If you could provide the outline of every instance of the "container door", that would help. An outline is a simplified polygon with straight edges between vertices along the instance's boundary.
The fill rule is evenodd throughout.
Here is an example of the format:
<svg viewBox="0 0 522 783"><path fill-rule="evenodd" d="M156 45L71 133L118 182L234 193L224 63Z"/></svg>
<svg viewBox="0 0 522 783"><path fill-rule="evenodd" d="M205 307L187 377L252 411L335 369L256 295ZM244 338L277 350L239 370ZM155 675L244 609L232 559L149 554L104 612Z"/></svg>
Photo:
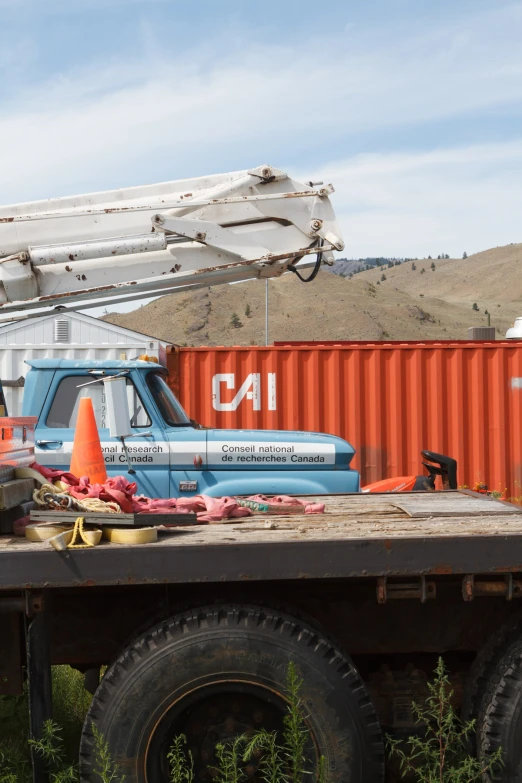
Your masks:
<svg viewBox="0 0 522 783"><path fill-rule="evenodd" d="M121 444L109 434L103 383L81 386L95 378L84 371L66 371L56 373L37 427L35 450L36 461L44 466L69 471L79 402L82 397L91 397L108 475L113 476L122 475L131 482L136 481L139 493L152 497L167 497L169 490L169 449L164 430L149 412L144 401L146 397L131 377L127 377L127 389L133 434L126 442L134 475L129 474Z"/></svg>

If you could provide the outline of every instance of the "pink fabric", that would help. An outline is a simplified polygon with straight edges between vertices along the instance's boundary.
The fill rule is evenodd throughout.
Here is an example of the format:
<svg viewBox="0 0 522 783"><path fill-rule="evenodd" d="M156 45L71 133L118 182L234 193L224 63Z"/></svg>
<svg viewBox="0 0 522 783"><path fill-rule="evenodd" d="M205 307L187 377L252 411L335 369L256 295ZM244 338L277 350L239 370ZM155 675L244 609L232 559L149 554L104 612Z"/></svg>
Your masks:
<svg viewBox="0 0 522 783"><path fill-rule="evenodd" d="M25 529L28 524L30 524L30 515L21 518L17 520L13 523L13 531L15 536L21 537L25 536Z"/></svg>
<svg viewBox="0 0 522 783"><path fill-rule="evenodd" d="M124 513L196 513L199 523L213 523L232 518L243 518L253 515L253 511L240 505L234 497L213 498L203 494L188 498L154 499L136 495L137 486L135 482L130 482L123 476L108 478L104 484L90 484L88 477L78 478L69 473L43 467L34 462L31 467L39 472L49 481L61 480L68 485L70 494L79 500L83 498L98 498L106 502L115 501ZM306 514L324 513L324 504L305 501L289 496L277 496L272 498L262 495L254 495L249 500L262 503L301 506Z"/></svg>
<svg viewBox="0 0 522 783"><path fill-rule="evenodd" d="M298 499L292 496L285 496L283 495L270 498L264 495L256 495L249 498L249 500L261 503L268 503L271 505L278 505L276 504L296 506L294 505L304 506L304 510L305 514L313 514L324 513L325 507L325 503L315 503L308 501Z"/></svg>
<svg viewBox="0 0 522 783"><path fill-rule="evenodd" d="M145 511L149 513L185 513L196 512L198 522L218 522L224 519L246 517L251 515L251 510L241 507L235 499L230 497L214 498L204 495L199 495L193 497L167 500L161 499L149 499L142 496L134 498L135 511Z"/></svg>
<svg viewBox="0 0 522 783"><path fill-rule="evenodd" d="M91 485L87 477L82 477L78 486L70 489L70 494L74 497L81 501L82 498L98 498L107 502L116 502L124 513L131 513L134 511L133 500L137 487L135 482L129 482L124 476L118 476L113 478L108 478L106 482L102 485L98 484Z"/></svg>
<svg viewBox="0 0 522 783"><path fill-rule="evenodd" d="M72 474L71 473L58 470L55 470L42 466L35 462L29 466L40 473L51 483L57 480L63 481L71 486L75 486L79 484L79 479Z"/></svg>

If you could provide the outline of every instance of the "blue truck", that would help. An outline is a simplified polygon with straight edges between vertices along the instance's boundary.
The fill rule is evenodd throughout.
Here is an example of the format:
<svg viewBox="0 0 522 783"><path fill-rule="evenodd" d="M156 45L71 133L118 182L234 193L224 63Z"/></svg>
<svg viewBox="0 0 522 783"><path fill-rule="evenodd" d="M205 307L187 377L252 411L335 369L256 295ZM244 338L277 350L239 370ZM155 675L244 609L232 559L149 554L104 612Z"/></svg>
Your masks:
<svg viewBox="0 0 522 783"><path fill-rule="evenodd" d="M46 359L29 362L31 368L26 378L22 415L36 417L35 444L35 460L44 466L65 470L69 469L80 398L89 396L93 404L108 475L126 475L129 467L141 493L151 497L179 497L203 493L213 496L263 494L327 494L359 492L360 474L349 466L356 451L347 441L335 436L308 432L207 429L190 420L168 385L166 368L148 361ZM125 442L127 455L119 438L109 436L108 407L103 380L112 376L125 377L132 434Z"/></svg>

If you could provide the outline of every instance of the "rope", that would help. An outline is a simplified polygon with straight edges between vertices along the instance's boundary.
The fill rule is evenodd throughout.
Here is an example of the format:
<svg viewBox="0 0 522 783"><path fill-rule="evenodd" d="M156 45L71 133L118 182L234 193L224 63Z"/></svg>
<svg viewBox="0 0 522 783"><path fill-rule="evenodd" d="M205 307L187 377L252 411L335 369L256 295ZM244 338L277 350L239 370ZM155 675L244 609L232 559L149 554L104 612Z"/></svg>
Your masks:
<svg viewBox="0 0 522 783"><path fill-rule="evenodd" d="M37 506L44 508L49 508L59 510L75 509L81 511L87 512L110 513L121 513L120 506L115 502L106 502L96 498L85 498L81 500L75 499L65 492L57 492L57 488L51 484L46 483L33 491L33 499Z"/></svg>
<svg viewBox="0 0 522 783"><path fill-rule="evenodd" d="M57 493L56 488L52 484L46 483L33 491L33 500L37 506L44 508L61 509L65 510L72 507L72 498L68 495L64 493Z"/></svg>
<svg viewBox="0 0 522 783"><path fill-rule="evenodd" d="M95 545L91 539L86 535L83 527L84 523L84 517L78 517L74 524L72 539L67 545L67 549L81 549L94 547Z"/></svg>
<svg viewBox="0 0 522 783"><path fill-rule="evenodd" d="M80 500L74 499L73 502L76 508L81 511L116 514L121 513L121 507L115 502L111 501L107 502L97 498L87 498Z"/></svg>

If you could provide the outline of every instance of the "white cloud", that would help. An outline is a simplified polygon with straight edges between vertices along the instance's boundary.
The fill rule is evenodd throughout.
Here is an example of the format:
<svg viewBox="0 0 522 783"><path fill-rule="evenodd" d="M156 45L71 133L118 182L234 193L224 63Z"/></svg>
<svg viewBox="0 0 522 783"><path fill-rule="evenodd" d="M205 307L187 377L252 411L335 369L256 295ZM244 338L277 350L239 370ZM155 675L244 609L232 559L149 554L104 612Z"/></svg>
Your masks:
<svg viewBox="0 0 522 783"><path fill-rule="evenodd" d="M418 153L347 156L342 147L355 136L363 147L365 132L379 133L384 151L389 133L418 128L419 140L428 124L467 116L472 124L477 113L493 117L507 110L519 113L522 97L522 52L519 42L522 19L522 2L425 28L416 23L407 28L354 28L349 35L332 36L321 50L304 40L280 46L256 43L252 35L238 36L224 46L222 36L188 52L172 54L145 41L145 55L124 62L113 56L107 64L89 63L80 71L70 72L11 96L0 118L0 148L3 156L0 181L0 203L4 203L244 167L267 162L286 169L288 159L297 160L307 180L327 157L338 157L341 163L326 167L339 192L336 204L342 213L349 254L461 252L464 242L468 251L516 239L510 236L519 224L520 185L510 166L519 164L519 143Z"/></svg>
<svg viewBox="0 0 522 783"><path fill-rule="evenodd" d="M359 155L347 160L334 162L315 171L312 178L333 182L336 189L333 200L337 215L343 229L346 248L343 254L352 257L379 255L422 257L443 252L459 257L465 249L469 253L513 242L522 242L522 228L520 222L520 205L522 201L522 140L506 144L477 145L464 148L442 149L424 153Z"/></svg>

